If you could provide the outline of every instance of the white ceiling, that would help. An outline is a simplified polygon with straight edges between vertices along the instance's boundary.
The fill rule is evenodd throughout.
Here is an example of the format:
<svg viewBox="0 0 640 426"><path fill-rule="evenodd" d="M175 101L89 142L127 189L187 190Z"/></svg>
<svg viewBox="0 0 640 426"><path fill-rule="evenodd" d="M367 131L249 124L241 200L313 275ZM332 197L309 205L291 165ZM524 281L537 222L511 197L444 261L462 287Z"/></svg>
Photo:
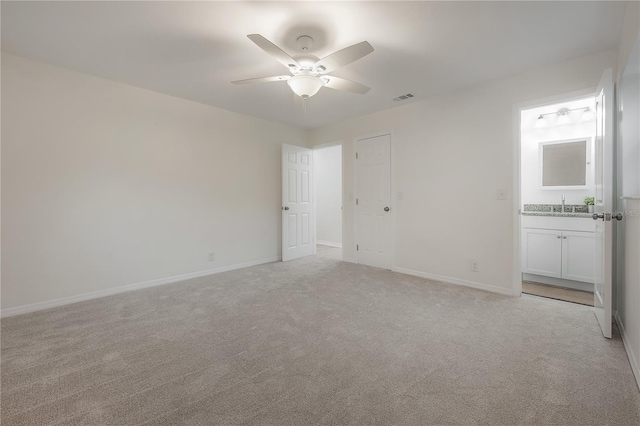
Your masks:
<svg viewBox="0 0 640 426"><path fill-rule="evenodd" d="M351 117L399 106L392 98L407 93L415 94L413 101L467 87L545 65L615 47L626 6L625 2L478 2L144 2L12 2L2 1L2 50L7 52L170 95L304 128L314 128ZM313 36L315 42L311 53L320 57L365 39L374 46L376 52L332 74L372 86L367 95L344 93L325 88L307 102L307 114L294 106L293 94L284 82L237 86L230 84L232 80L284 74L288 71L246 38L246 34L260 33L292 55L299 54L295 39L302 34Z"/></svg>

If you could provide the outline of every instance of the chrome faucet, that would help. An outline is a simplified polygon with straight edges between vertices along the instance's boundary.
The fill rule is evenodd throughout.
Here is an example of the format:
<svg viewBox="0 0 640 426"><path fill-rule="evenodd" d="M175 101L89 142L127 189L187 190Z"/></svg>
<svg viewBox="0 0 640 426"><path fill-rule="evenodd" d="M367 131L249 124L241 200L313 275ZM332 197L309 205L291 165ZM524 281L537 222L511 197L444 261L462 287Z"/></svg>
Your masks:
<svg viewBox="0 0 640 426"><path fill-rule="evenodd" d="M562 195L562 208L561 212L564 213L565 211L565 195Z"/></svg>

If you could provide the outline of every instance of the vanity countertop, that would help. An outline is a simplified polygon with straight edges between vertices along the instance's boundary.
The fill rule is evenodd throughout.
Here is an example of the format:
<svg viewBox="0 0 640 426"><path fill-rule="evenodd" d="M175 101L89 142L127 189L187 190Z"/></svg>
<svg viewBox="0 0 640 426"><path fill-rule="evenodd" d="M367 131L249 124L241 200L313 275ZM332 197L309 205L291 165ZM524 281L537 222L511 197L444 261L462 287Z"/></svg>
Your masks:
<svg viewBox="0 0 640 426"><path fill-rule="evenodd" d="M527 216L539 216L562 217L568 217L587 218L592 219L593 213L580 213L564 212L566 213L558 212L554 212L546 211L548 212L536 211L522 211L520 215Z"/></svg>

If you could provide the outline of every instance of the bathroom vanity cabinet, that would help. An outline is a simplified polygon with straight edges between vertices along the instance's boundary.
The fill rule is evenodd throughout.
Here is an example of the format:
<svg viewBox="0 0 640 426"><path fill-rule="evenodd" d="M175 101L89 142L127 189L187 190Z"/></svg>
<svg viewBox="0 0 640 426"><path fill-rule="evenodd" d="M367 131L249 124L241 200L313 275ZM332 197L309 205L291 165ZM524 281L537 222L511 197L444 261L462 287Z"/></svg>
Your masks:
<svg viewBox="0 0 640 426"><path fill-rule="evenodd" d="M522 273L589 283L594 283L595 239L595 227L592 219L585 217L529 216L522 216Z"/></svg>

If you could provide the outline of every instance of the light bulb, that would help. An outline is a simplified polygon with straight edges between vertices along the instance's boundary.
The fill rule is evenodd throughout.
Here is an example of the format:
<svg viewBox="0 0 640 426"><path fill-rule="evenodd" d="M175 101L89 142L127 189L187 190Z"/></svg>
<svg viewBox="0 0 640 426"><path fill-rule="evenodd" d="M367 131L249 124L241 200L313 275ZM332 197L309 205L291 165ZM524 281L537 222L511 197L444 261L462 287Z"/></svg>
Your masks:
<svg viewBox="0 0 640 426"><path fill-rule="evenodd" d="M543 115L539 115L539 116L535 122L534 124L534 128L540 129L538 128L543 128L547 127L547 123Z"/></svg>
<svg viewBox="0 0 640 426"><path fill-rule="evenodd" d="M595 116L591 108L587 107L584 111L581 118L583 122L584 121L591 121L595 119Z"/></svg>
<svg viewBox="0 0 640 426"><path fill-rule="evenodd" d="M557 125L563 125L570 124L569 111L567 108L562 108L557 112L558 118L556 124Z"/></svg>

